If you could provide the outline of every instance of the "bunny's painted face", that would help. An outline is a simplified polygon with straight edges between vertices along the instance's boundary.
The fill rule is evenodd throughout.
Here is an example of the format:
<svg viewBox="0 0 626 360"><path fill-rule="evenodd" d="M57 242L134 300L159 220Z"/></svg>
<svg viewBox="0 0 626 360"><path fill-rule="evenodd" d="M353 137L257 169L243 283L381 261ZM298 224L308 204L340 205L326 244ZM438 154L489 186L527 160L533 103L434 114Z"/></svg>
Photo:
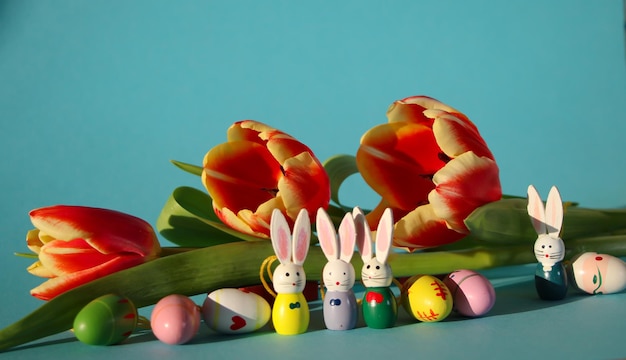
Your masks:
<svg viewBox="0 0 626 360"><path fill-rule="evenodd" d="M547 234L543 234L538 237L535 243L534 248L534 252L538 262L542 264L550 267L558 262L563 260L565 253L565 247L563 241L559 238L554 238Z"/></svg>
<svg viewBox="0 0 626 360"><path fill-rule="evenodd" d="M363 283L367 287L387 287L391 285L392 281L392 272L391 267L387 264L382 264L375 258L373 258L363 266L361 275Z"/></svg>
<svg viewBox="0 0 626 360"><path fill-rule="evenodd" d="M335 260L327 263L324 268L323 277L324 284L329 291L348 291L354 286L355 278L355 272L353 266L341 260Z"/></svg>
<svg viewBox="0 0 626 360"><path fill-rule="evenodd" d="M275 269L273 276L273 284L274 290L278 293L299 293L303 291L306 280L306 276L302 267L294 264L281 264Z"/></svg>

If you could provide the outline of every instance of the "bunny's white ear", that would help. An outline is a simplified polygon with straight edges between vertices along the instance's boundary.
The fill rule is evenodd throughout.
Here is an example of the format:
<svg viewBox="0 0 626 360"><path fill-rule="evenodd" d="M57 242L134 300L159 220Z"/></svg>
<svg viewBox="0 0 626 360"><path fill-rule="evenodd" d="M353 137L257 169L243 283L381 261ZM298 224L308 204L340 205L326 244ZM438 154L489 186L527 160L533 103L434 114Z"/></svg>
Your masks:
<svg viewBox="0 0 626 360"><path fill-rule="evenodd" d="M290 262L291 258L291 236L289 227L287 222L281 211L278 209L273 209L270 225L270 235L275 254L282 264L286 264Z"/></svg>
<svg viewBox="0 0 626 360"><path fill-rule="evenodd" d="M381 264L385 263L388 257L391 247L393 236L393 215L391 209L387 208L384 212L380 220L377 228L376 239L376 258Z"/></svg>
<svg viewBox="0 0 626 360"><path fill-rule="evenodd" d="M371 234L369 226L366 221L364 213L358 206L353 209L352 215L354 219L356 232L356 245L361 255L363 262L368 262L372 257L372 245Z"/></svg>
<svg viewBox="0 0 626 360"><path fill-rule="evenodd" d="M545 220L546 216L543 202L540 197L537 191L533 185L529 185L528 190L528 201L527 210L533 225L538 235L546 234L547 230Z"/></svg>
<svg viewBox="0 0 626 360"><path fill-rule="evenodd" d="M333 224L329 216L324 209L320 207L317 212L316 221L316 228L320 246L327 259L331 261L339 258L339 253L337 237Z"/></svg>
<svg viewBox="0 0 626 360"><path fill-rule="evenodd" d="M339 258L346 262L350 262L351 259L354 253L354 250L356 238L356 226L353 218L350 213L346 213L339 227L339 235L341 251Z"/></svg>
<svg viewBox="0 0 626 360"><path fill-rule="evenodd" d="M304 262L308 253L310 243L311 229L310 221L307 210L303 208L300 211L295 221L293 235L293 262L297 265L302 265Z"/></svg>
<svg viewBox="0 0 626 360"><path fill-rule="evenodd" d="M556 186L553 186L550 191L547 199L545 216L546 216L545 222L547 227L547 233L553 237L558 237L562 227L563 217L563 206L561 197L559 192Z"/></svg>

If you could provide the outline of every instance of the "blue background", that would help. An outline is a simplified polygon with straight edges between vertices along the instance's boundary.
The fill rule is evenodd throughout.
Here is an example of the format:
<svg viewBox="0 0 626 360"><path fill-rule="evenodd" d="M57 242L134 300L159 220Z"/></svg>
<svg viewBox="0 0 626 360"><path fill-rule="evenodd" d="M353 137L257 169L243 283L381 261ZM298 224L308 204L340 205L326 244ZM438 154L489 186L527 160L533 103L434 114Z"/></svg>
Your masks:
<svg viewBox="0 0 626 360"><path fill-rule="evenodd" d="M464 112L476 123L499 163L504 193L522 195L532 182L543 195L555 183L566 200L575 200L588 207L620 207L626 205L623 147L626 126L626 73L623 2L615 0L504 1L189 1L137 0L132 1L2 0L0 6L0 152L4 160L0 172L2 181L0 261L5 274L0 282L2 327L18 319L41 304L27 292L42 281L24 271L31 261L13 256L13 252L25 252L25 232L31 228L28 210L59 203L110 208L137 215L154 224L163 204L175 186L186 185L202 188L199 179L170 165L171 158L200 165L206 151L225 140L226 128L239 119L256 119L291 134L312 148L321 161L338 153L355 154L362 133L385 120L385 111L392 101L412 95L430 95ZM371 207L379 199L354 175L341 190L343 203Z"/></svg>

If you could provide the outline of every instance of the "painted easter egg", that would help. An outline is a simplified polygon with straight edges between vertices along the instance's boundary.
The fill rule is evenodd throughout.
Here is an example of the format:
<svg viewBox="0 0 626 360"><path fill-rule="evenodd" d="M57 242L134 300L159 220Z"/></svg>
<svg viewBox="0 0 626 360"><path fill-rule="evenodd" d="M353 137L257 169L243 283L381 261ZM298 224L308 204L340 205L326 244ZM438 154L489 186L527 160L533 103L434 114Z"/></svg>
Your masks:
<svg viewBox="0 0 626 360"><path fill-rule="evenodd" d="M186 343L192 339L198 331L201 319L200 310L198 306L189 298L182 295L174 294L162 298L155 306L152 312L151 319L151 325L154 335L162 342L173 345Z"/></svg>
<svg viewBox="0 0 626 360"><path fill-rule="evenodd" d="M576 286L580 289L590 294L608 294L620 292L626 288L626 263L617 257L605 254L600 254L593 252L586 252L579 256L572 264L572 271Z"/></svg>
<svg viewBox="0 0 626 360"><path fill-rule="evenodd" d="M138 317L136 307L128 298L113 294L109 294L97 298L83 307L75 317L73 325L74 333L78 340L84 343L92 345L111 345L116 344L126 339L136 327Z"/></svg>
<svg viewBox="0 0 626 360"><path fill-rule="evenodd" d="M202 314L204 321L208 327L221 333L229 334L248 333L259 329L268 323L271 315L271 308L268 302L262 297L257 294L240 289L228 288L223 288L209 293L202 306Z"/></svg>
<svg viewBox="0 0 626 360"><path fill-rule="evenodd" d="M416 319L423 322L436 322L445 319L450 313L453 307L453 299L450 291L444 283L436 277L428 275L418 275L409 279L403 288L403 305L407 311Z"/></svg>
<svg viewBox="0 0 626 360"><path fill-rule="evenodd" d="M481 274L474 271L462 269L454 271L446 276L443 281L449 289L452 295L453 301L453 309L463 316L474 317L482 316L488 313L495 303L496 299L495 289L489 280Z"/></svg>

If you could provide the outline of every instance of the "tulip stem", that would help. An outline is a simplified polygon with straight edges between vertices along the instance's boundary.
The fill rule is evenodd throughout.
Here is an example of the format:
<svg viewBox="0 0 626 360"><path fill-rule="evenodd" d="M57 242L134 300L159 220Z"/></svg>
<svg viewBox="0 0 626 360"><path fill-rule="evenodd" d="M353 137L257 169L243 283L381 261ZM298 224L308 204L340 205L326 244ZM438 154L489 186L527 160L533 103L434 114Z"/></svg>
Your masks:
<svg viewBox="0 0 626 360"><path fill-rule="evenodd" d="M200 249L202 248L188 247L161 247L161 251L159 255L159 257L164 257L174 255Z"/></svg>
<svg viewBox="0 0 626 360"><path fill-rule="evenodd" d="M32 253L27 253L15 252L14 255L20 257L32 259L38 259L38 254Z"/></svg>

